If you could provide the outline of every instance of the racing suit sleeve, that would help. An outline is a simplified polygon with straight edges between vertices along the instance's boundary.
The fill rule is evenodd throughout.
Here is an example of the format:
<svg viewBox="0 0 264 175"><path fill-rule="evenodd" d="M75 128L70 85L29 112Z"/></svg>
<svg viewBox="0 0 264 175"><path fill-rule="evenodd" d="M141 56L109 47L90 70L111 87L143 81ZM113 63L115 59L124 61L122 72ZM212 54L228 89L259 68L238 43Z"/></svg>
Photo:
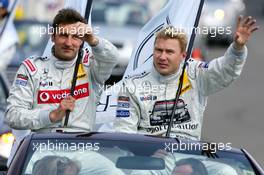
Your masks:
<svg viewBox="0 0 264 175"><path fill-rule="evenodd" d="M241 50L237 50L234 48L234 44L231 44L231 45L227 50L224 56L213 60L206 65L205 66L201 65L204 63L201 63L195 67L197 75L198 87L200 92L203 96L207 96L214 93L219 91L225 87L229 86L241 73L246 60L247 54L247 50L246 46Z"/></svg>
<svg viewBox="0 0 264 175"><path fill-rule="evenodd" d="M116 132L133 133L137 133L139 121L140 113L139 106L133 95L133 91L132 87L125 83L124 79L123 85L120 91L119 91L117 99L116 118L114 122L114 129Z"/></svg>
<svg viewBox="0 0 264 175"><path fill-rule="evenodd" d="M94 56L94 59L92 59L91 68L91 72L92 78L95 80L92 82L96 82L96 85L103 85L105 81L109 78L111 74L113 69L117 62L117 59L119 56L117 48L111 43L105 39L99 38L99 42L97 46L92 47L92 51Z"/></svg>
<svg viewBox="0 0 264 175"><path fill-rule="evenodd" d="M16 75L15 79L11 88L9 96L7 100L7 109L5 117L5 121L11 128L18 129L38 129L46 127L52 124L49 117L49 113L51 112L51 109L33 109L34 99L34 83L31 76L28 71L26 67L22 64L19 69Z"/></svg>

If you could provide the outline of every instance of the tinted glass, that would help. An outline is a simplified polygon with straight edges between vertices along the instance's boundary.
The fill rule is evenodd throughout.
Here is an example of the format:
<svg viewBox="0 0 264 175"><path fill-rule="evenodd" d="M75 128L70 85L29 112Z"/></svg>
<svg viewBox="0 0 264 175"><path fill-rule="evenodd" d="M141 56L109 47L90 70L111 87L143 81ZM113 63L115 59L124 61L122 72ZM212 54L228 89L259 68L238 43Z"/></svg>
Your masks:
<svg viewBox="0 0 264 175"><path fill-rule="evenodd" d="M115 175L144 174L177 174L177 171L183 171L182 164L194 161L197 161L201 163L200 167L192 167L202 171L201 167L205 169L209 174L216 174L220 173L224 175L255 174L246 158L241 154L223 151L216 154L220 158L211 158L201 155L200 146L196 145L191 149L187 149L186 144L184 149L180 149L178 142L172 143L156 143L134 142L124 141L102 140L70 140L50 139L48 140L36 140L32 141L26 161L24 165L24 169L23 174L30 174L39 175L43 170L48 169L45 173L45 175L51 174L55 172L58 174L67 174L69 168L74 170L71 175L80 174L80 175L91 174L111 174Z"/></svg>

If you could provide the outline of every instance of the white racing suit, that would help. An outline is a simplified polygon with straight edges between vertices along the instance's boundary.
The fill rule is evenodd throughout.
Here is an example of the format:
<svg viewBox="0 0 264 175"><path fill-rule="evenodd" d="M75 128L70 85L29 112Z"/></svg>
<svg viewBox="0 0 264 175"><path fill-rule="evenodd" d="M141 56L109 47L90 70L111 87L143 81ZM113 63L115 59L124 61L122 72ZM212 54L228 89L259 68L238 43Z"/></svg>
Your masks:
<svg viewBox="0 0 264 175"><path fill-rule="evenodd" d="M114 123L114 127L117 132L138 133L152 135L165 135L171 115L175 97L179 82L179 78L182 71L182 63L177 73L167 76L160 75L153 66L149 73L143 73L124 80L123 86L118 95L116 118ZM245 46L242 50L238 51L231 45L226 52L224 56L213 60L211 62L207 63L191 59L189 59L184 75L183 87L179 99L173 120L173 124L171 132L171 137L182 137L196 140L200 140L201 136L201 131L204 111L207 103L207 96L216 92L228 86L236 78L240 75L247 56L247 49Z"/></svg>
<svg viewBox="0 0 264 175"><path fill-rule="evenodd" d="M7 111L5 120L13 129L28 129L39 132L51 131L63 126L64 120L56 123L52 123L49 117L49 113L57 108L62 99L68 96L70 92L75 64L77 57L72 61L62 61L56 58L52 53L44 57L35 57L25 60L20 67L16 75L14 82L10 91L10 95L7 101L8 101ZM100 38L98 46L92 47L92 54L88 49L84 49L83 57L78 72L76 86L74 92L74 97L76 100L74 110L70 113L67 131L92 131L95 119L96 107L97 102L99 99L102 87L111 74L112 70L115 65L118 54L117 49L109 42Z"/></svg>

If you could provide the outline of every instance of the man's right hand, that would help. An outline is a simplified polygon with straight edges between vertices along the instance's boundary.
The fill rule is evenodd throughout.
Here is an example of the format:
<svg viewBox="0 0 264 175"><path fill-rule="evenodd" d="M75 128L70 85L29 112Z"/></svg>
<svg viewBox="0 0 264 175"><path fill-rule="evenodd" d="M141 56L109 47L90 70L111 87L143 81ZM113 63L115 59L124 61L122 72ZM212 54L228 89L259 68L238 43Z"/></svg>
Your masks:
<svg viewBox="0 0 264 175"><path fill-rule="evenodd" d="M49 116L52 123L55 123L62 120L65 117L67 109L68 110L73 111L73 110L75 106L75 99L71 96L66 97L68 98L63 99L60 103L59 107L53 111L51 112Z"/></svg>
<svg viewBox="0 0 264 175"><path fill-rule="evenodd" d="M256 25L256 19L252 18L251 16L245 17L239 16L238 20L237 21L236 31L234 33L234 47L239 50L243 48L246 43L247 43L251 36L255 31L259 29L259 26Z"/></svg>

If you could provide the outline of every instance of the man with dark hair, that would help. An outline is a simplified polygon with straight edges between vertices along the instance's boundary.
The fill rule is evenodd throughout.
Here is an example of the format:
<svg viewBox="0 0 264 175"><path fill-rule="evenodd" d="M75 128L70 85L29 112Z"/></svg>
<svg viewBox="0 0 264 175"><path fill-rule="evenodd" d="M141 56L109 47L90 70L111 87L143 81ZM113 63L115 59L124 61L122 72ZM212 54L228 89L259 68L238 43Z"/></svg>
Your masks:
<svg viewBox="0 0 264 175"><path fill-rule="evenodd" d="M192 158L188 158L186 159L182 159L178 161L175 163L176 165L173 170L172 173L172 175L208 175L208 174L207 170L205 166L200 160Z"/></svg>
<svg viewBox="0 0 264 175"><path fill-rule="evenodd" d="M6 121L13 129L28 129L39 132L55 131L64 125L65 116L67 109L71 111L67 127L68 131L92 131L95 119L96 105L99 99L101 91L100 90L104 83L109 77L116 62L118 55L117 49L111 43L104 39L98 37L93 34L91 29L86 23L85 19L76 11L72 9L61 9L55 17L53 23L53 33L51 37L54 44L49 54L42 57L34 57L26 59L21 65L17 73L8 98L8 104L6 116ZM83 41L87 43L92 47L91 52L88 48L82 49L82 58L78 69L76 85L74 92L74 96L70 96L70 89L72 85L74 69L80 47Z"/></svg>

